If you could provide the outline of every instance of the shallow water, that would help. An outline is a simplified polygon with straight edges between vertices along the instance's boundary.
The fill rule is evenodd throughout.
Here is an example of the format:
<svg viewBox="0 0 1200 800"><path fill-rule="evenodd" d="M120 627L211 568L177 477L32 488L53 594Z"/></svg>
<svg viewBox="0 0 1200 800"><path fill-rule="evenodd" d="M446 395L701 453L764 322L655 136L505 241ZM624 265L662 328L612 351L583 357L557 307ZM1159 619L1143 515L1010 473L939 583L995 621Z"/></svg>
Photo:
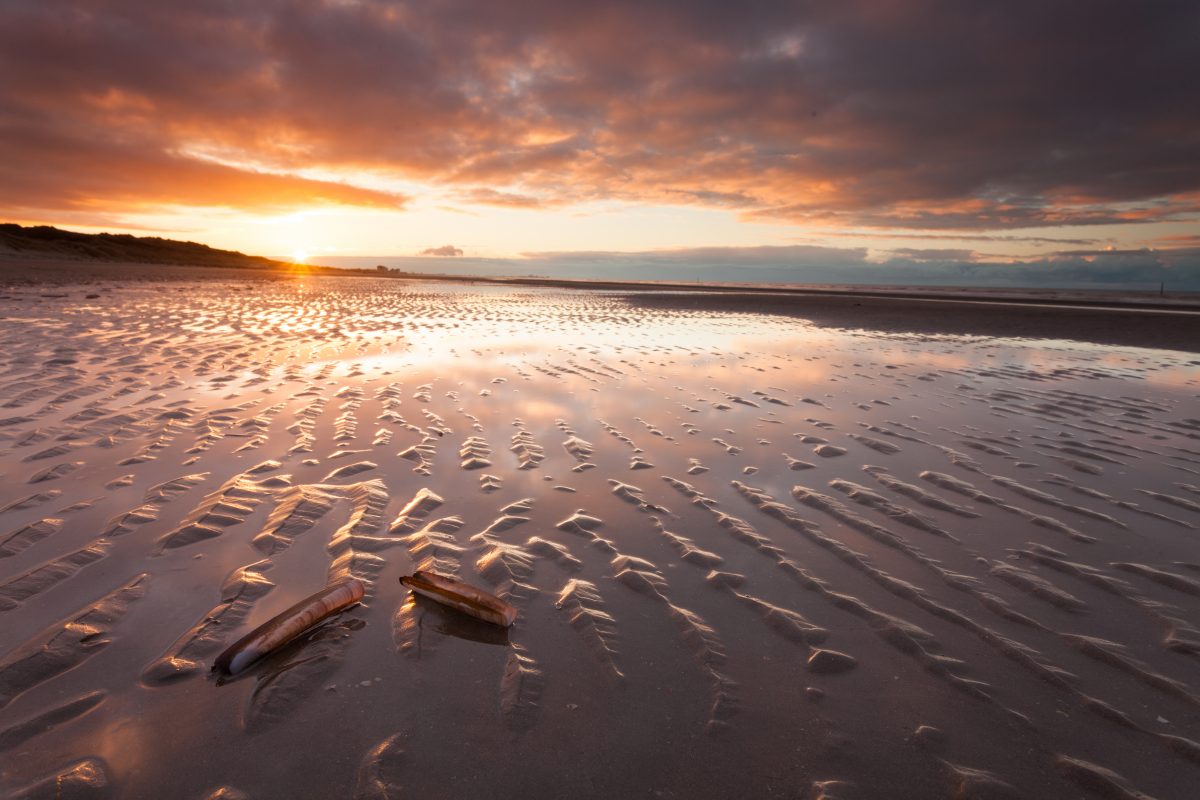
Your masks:
<svg viewBox="0 0 1200 800"><path fill-rule="evenodd" d="M644 309L615 294L311 278L298 282L172 281L4 290L0 341L0 792L69 784L87 797L494 796L814 797L1115 796L1192 797L1200 775L1200 548L1200 363L1193 354L1077 343L845 331L772 315ZM227 643L332 580L352 575L368 584L368 600L223 685L207 671ZM507 636L408 595L397 577L430 566L501 593L522 612Z"/></svg>

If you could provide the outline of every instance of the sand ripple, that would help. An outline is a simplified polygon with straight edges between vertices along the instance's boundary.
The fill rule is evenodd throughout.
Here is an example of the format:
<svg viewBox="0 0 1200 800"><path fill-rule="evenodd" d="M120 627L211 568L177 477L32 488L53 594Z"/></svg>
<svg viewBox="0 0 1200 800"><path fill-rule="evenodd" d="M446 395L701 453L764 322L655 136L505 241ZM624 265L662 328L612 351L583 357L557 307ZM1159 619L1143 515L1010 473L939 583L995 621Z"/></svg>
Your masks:
<svg viewBox="0 0 1200 800"><path fill-rule="evenodd" d="M357 279L190 278L183 272L141 282L94 277L48 296L33 284L6 287L0 339L0 795L7 797L402 797L571 796L804 797L1106 797L1190 800L1200 779L1200 566L1194 533L1200 526L1200 360L1190 353L1044 341L832 329L793 318L662 301L660 309L613 293ZM231 681L208 673L224 646L328 582L353 577L367 586L363 604L344 611ZM520 612L512 629L496 629L405 591L397 579L418 568L446 573L507 598Z"/></svg>

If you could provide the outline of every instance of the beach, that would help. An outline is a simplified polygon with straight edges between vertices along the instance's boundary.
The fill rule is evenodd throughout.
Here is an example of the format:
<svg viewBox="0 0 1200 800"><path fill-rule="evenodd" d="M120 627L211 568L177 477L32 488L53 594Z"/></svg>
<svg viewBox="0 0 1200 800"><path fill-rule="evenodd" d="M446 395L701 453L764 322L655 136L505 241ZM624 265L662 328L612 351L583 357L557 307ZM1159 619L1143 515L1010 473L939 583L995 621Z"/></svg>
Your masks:
<svg viewBox="0 0 1200 800"><path fill-rule="evenodd" d="M0 268L0 796L128 798L454 797L1191 798L1200 779L1200 317L1189 307L1064 297L1042 306L1016 297L830 295L280 275L250 270L64 265L41 273L17 262ZM210 672L218 655L244 633L330 583L354 578L366 587L365 599L231 679ZM412 595L398 580L420 568L453 576L505 598L520 614L511 629L493 627Z"/></svg>

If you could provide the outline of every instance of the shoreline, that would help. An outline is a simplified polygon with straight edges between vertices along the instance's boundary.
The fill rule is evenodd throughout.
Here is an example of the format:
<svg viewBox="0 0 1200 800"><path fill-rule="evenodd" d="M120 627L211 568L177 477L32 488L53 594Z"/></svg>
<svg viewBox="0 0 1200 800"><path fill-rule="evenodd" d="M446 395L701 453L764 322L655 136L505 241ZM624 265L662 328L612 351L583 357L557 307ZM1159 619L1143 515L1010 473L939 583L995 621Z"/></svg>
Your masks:
<svg viewBox="0 0 1200 800"><path fill-rule="evenodd" d="M127 280L293 280L305 278L370 278L428 283L448 283L611 292L640 307L670 310L758 312L801 317L821 326L918 334L954 334L1024 338L1066 339L1104 345L1133 346L1200 353L1200 294L1191 293L1158 301L1153 295L1129 293L1107 298L1094 291L877 287L726 285L508 277L437 276L410 274L318 271L307 273L212 266L191 266L93 261L15 259L0 257L0 287L50 285Z"/></svg>
<svg viewBox="0 0 1200 800"><path fill-rule="evenodd" d="M0 285L11 284L13 271L29 267L90 273L92 277L160 278L167 279L170 275L131 275L127 273L151 270L190 270L213 271L212 277L238 276L271 278L336 277L532 286L611 291L663 291L697 293L742 293L795 296L814 296L872 297L971 302L997 302L1056 307L1067 306L1104 307L1118 309L1175 309L1200 311L1200 291L1173 292L1161 296L1153 291L1050 288L825 284L702 283L679 281L642 281L522 276L477 276L446 273L383 272L316 265L295 265L294 269L276 269L270 267L110 261L57 258L38 258L0 252ZM46 282L50 275L22 276L17 281L24 283Z"/></svg>

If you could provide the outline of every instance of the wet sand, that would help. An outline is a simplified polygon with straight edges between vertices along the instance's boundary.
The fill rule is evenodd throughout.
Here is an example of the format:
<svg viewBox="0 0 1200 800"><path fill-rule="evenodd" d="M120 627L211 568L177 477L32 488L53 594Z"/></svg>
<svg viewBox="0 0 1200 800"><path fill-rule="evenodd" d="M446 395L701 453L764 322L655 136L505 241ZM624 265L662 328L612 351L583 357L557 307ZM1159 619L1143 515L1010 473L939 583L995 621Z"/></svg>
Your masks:
<svg viewBox="0 0 1200 800"><path fill-rule="evenodd" d="M1035 297L988 298L982 295L969 299L937 294L878 296L865 291L834 294L708 292L630 292L629 300L645 308L724 312L759 312L798 317L817 325L847 329L927 334L1075 340L1098 344L1124 345L1194 352L1200 349L1200 304L1155 305L1128 300L1105 300L1091 295L1088 300L1052 301Z"/></svg>
<svg viewBox="0 0 1200 800"><path fill-rule="evenodd" d="M1200 418L1200 358L1191 317L1107 312L1091 328L1052 312L876 298L774 306L772 299L363 279L272 280L224 271L139 273L154 280L120 278L102 270L0 289L0 796L140 798L443 797L1192 797L1200 779ZM353 576L367 585L366 600L232 680L216 681L208 669L226 644L333 580ZM421 567L495 590L521 611L507 632L410 596L397 579Z"/></svg>

